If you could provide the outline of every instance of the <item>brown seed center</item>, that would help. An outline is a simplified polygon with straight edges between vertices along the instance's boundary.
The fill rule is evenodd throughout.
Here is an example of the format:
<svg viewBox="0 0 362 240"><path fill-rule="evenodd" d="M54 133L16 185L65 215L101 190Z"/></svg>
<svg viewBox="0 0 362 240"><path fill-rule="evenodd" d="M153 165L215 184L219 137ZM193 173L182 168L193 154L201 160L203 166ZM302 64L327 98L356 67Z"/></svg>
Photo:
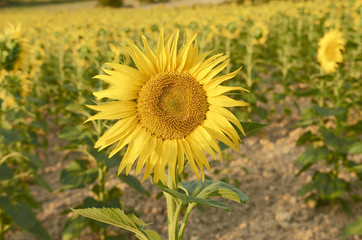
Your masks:
<svg viewBox="0 0 362 240"><path fill-rule="evenodd" d="M163 72L151 77L141 89L137 103L138 116L141 124L149 131L153 134L164 139L180 139L185 137L194 131L196 127L202 124L205 119L208 108L208 104L206 94L202 86L188 73L168 72Z"/></svg>

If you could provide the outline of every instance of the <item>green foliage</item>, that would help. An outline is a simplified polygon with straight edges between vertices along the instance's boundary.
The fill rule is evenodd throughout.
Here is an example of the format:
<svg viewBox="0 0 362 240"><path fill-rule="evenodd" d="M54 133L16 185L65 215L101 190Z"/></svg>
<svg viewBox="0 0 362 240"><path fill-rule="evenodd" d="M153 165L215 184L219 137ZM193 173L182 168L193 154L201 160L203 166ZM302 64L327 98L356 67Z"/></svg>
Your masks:
<svg viewBox="0 0 362 240"><path fill-rule="evenodd" d="M362 109L358 103L362 97L361 94L349 94L351 89L356 83L354 78L350 78L345 75L345 70L341 69L339 73L332 75L325 75L321 74L312 76L313 79L319 83L310 87L316 89L312 95L299 95L304 96L312 97L312 107L304 109L302 113L302 118L298 126L308 127L313 126L319 131L307 131L297 139L297 146L307 145L306 149L296 162L302 166L297 176L309 169L314 168L312 180L300 189L300 194L308 198L312 197L316 199L318 204L322 204L339 203L347 213L351 212L350 208L344 199L343 193L350 193L352 184L358 184L357 182L362 180L362 173L360 168L358 167L359 163L352 160L352 156L358 154L362 154L362 145L359 136L359 127L355 124L350 124L351 120L351 112ZM346 180L340 176L341 171L348 172L356 172L357 179ZM315 168L324 165L327 169L322 172ZM355 88L361 88L356 85Z"/></svg>
<svg viewBox="0 0 362 240"><path fill-rule="evenodd" d="M168 2L171 0L139 0L139 2L144 3L161 3Z"/></svg>
<svg viewBox="0 0 362 240"><path fill-rule="evenodd" d="M214 207L226 210L229 210L223 202L216 200L207 198L217 196L232 200L242 204L246 204L249 199L243 192L236 188L223 182L210 180L205 180L204 182L200 181L192 181L182 182L179 187L178 191L171 189L159 182L157 186L163 191L170 194L176 198L181 200L183 205L195 203L211 207Z"/></svg>
<svg viewBox="0 0 362 240"><path fill-rule="evenodd" d="M90 208L86 209L71 209L81 215L102 222L125 229L134 233L137 238L143 240L161 240L160 236L156 232L148 230L145 230L146 225L147 224L138 218L133 214L126 215L122 210L113 208Z"/></svg>
<svg viewBox="0 0 362 240"><path fill-rule="evenodd" d="M124 3L124 1L122 0L98 0L98 3L102 6L117 7L122 7Z"/></svg>
<svg viewBox="0 0 362 240"><path fill-rule="evenodd" d="M350 224L346 227L341 235L341 237L343 237L344 238L354 234L361 235L362 235L362 217L359 217L356 221Z"/></svg>

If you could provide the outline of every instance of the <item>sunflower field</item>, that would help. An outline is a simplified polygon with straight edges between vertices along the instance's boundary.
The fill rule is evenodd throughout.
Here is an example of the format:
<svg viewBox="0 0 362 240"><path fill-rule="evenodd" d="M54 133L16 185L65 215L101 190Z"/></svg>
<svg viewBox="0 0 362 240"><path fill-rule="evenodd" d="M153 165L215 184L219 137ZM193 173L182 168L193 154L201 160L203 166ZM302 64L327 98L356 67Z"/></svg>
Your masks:
<svg viewBox="0 0 362 240"><path fill-rule="evenodd" d="M235 179L212 181L218 173L208 156L223 155L227 163L233 161L228 148L243 149L243 143L251 136L256 139L265 137L265 130L271 132L275 122L290 121L290 129L299 129L300 133L293 144L302 150L289 159L296 168L295 177L304 179L295 197L316 212L323 208L333 209L349 216L349 221L325 238L305 235L299 239L360 239L362 232L362 166L362 0L316 0L312 1L271 1L267 3L243 2L228 2L216 5L177 6L155 5L149 8L95 8L75 10L55 10L45 11L41 9L0 8L0 240L9 239L136 239L126 232L121 232L111 224L134 232L139 239L167 239L167 232L155 221L150 230L146 230L149 224L142 221L143 215L122 199L129 193L124 189L132 189L134 198L142 198L146 202L165 193L168 208L174 204L177 211L186 217L178 224L178 217L167 215L169 222L174 217L175 237L169 228L169 239L240 239L202 236L194 238L183 232L191 210L195 204L229 210L225 203L208 197L220 196L243 204L241 210L253 202L253 196L246 191L248 182L239 182ZM162 90L158 93L157 81L172 79L178 87L172 88L162 103L173 116L203 127L202 131L190 130L179 122L171 122L181 131L162 127L162 120L154 122L152 99L163 94ZM76 200L58 207L59 218L45 219L40 217L48 208L43 205L45 195L61 196L62 193L78 196ZM178 98L183 94L196 98L190 117L185 114ZM53 180L43 176L49 169L49 157L59 168L59 173ZM159 189L154 195L142 182L151 177ZM168 149L159 154L175 161L159 159L152 164L152 158L161 146ZM47 227L46 221L56 221L61 230L56 233ZM137 122L151 131L148 135L133 125ZM149 80L138 93L137 89L146 75ZM196 181L184 182L177 189L177 180L192 179ZM137 147L144 139L150 147ZM164 174L166 163L170 172L170 178ZM130 80L115 82L119 75ZM239 166L241 172L250 174L246 168ZM29 233L28 237L16 237L20 233ZM161 139L180 139L180 141L161 141ZM112 103L104 98L120 100ZM195 77L203 87L191 79ZM177 68L187 72L179 74ZM185 143L186 136L193 136ZM119 188L120 183L128 187ZM176 190L170 186L176 183Z"/></svg>

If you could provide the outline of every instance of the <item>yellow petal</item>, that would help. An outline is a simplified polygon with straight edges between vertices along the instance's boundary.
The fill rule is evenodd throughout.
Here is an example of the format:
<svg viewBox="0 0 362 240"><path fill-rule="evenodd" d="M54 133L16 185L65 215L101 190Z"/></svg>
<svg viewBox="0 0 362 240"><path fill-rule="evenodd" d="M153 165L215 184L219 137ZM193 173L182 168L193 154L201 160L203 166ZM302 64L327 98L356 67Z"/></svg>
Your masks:
<svg viewBox="0 0 362 240"><path fill-rule="evenodd" d="M235 100L226 96L222 95L220 96L208 97L208 102L213 105L218 106L226 107L243 106L249 106L249 104L241 100Z"/></svg>

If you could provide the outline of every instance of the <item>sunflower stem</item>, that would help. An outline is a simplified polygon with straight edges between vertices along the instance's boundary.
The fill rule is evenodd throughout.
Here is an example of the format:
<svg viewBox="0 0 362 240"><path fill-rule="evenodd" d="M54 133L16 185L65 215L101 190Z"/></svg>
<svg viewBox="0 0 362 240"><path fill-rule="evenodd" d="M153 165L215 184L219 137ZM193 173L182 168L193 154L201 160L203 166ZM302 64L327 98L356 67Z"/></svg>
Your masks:
<svg viewBox="0 0 362 240"><path fill-rule="evenodd" d="M252 74L253 60L253 45L251 37L249 37L248 42L246 47L247 49L246 59L247 73L247 77L246 82L248 87L249 87L250 89L253 84Z"/></svg>
<svg viewBox="0 0 362 240"><path fill-rule="evenodd" d="M0 240L4 240L4 234L5 230L4 232L3 216L3 212L0 208Z"/></svg>
<svg viewBox="0 0 362 240"><path fill-rule="evenodd" d="M178 217L179 213L181 209L181 204L177 204L177 200L174 197L167 193L165 193L166 201L167 205L168 221L168 230L169 240L177 240L176 235L177 237ZM166 183L167 187L174 190L177 190L177 183L178 182L174 183L170 173L168 175Z"/></svg>
<svg viewBox="0 0 362 240"><path fill-rule="evenodd" d="M193 203L190 203L187 208L183 219L182 221L178 235L178 240L182 240L183 238L184 233L186 225L187 222L190 215L192 208L197 204Z"/></svg>

